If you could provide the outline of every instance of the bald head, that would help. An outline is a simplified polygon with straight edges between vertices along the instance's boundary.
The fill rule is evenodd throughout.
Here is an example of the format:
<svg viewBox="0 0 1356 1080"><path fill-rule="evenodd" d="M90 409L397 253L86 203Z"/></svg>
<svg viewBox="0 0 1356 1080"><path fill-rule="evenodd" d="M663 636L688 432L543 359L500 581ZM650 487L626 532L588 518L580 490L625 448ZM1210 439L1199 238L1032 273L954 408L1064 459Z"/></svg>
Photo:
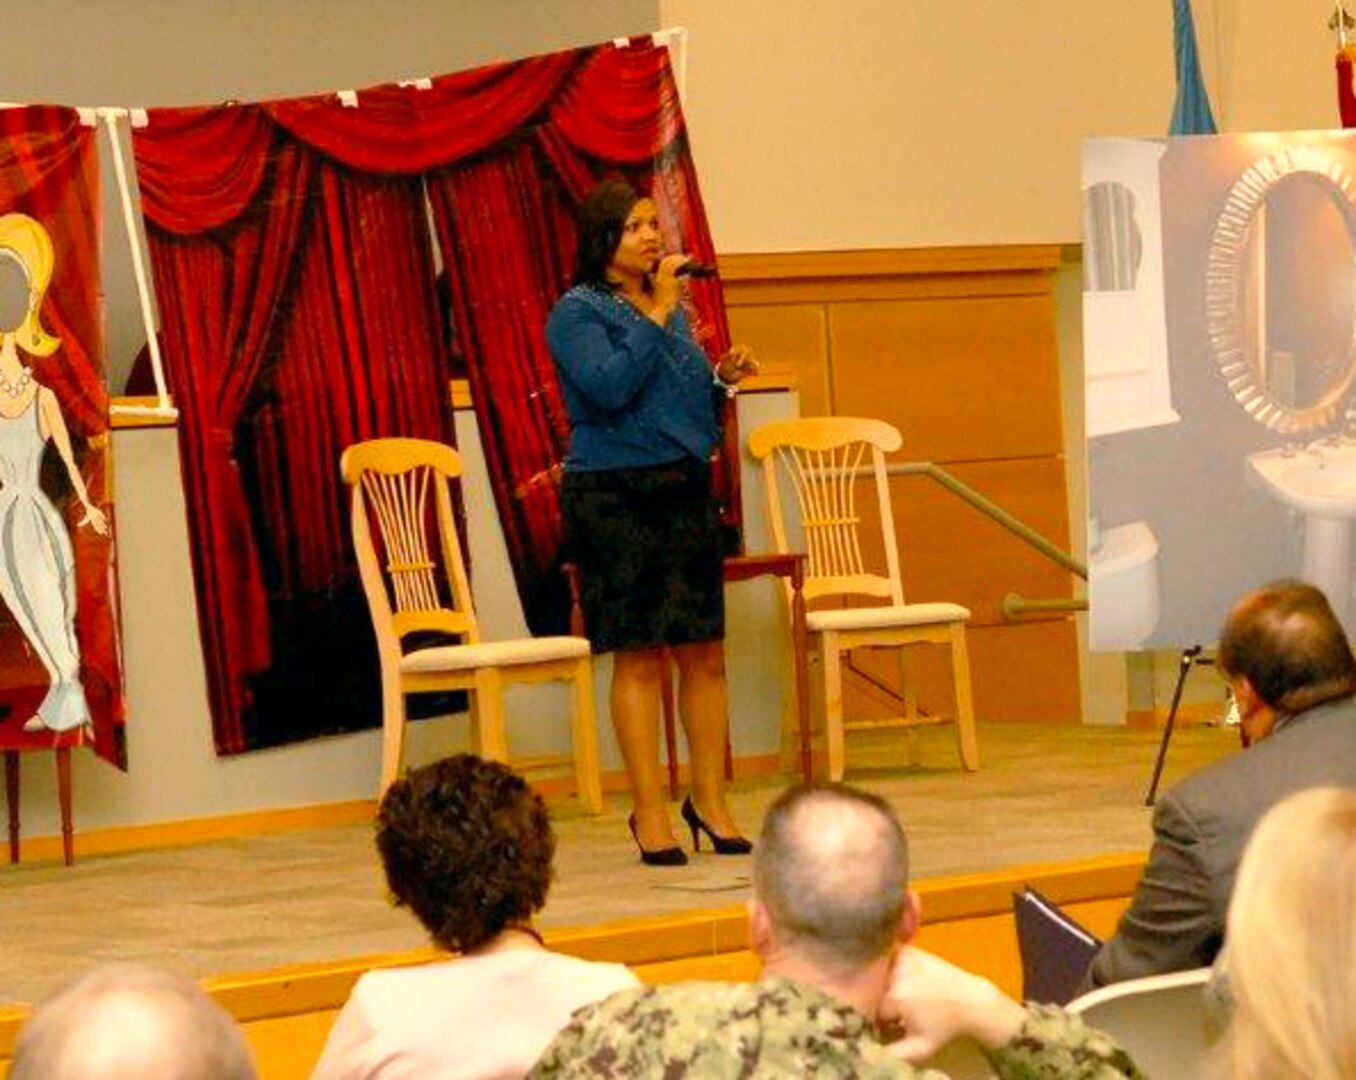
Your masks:
<svg viewBox="0 0 1356 1080"><path fill-rule="evenodd" d="M1243 597L1228 615L1221 633L1218 656L1219 667L1226 676L1246 679L1264 704L1279 713L1294 714L1327 701L1350 696L1356 688L1356 665L1345 634L1322 591L1306 582L1284 580L1269 584Z"/></svg>
<svg viewBox="0 0 1356 1080"><path fill-rule="evenodd" d="M192 981L168 972L137 966L111 966L84 976L41 1005L19 1034L9 1080L109 1080L134 1076L146 1080L257 1080L250 1054L231 1017Z"/></svg>
<svg viewBox="0 0 1356 1080"><path fill-rule="evenodd" d="M888 953L894 944L907 896L907 846L903 830L888 804L876 796L842 785L811 785L789 789L769 808L754 855L754 886L757 897L768 911L777 940L812 957L817 963L841 969L860 967Z"/></svg>

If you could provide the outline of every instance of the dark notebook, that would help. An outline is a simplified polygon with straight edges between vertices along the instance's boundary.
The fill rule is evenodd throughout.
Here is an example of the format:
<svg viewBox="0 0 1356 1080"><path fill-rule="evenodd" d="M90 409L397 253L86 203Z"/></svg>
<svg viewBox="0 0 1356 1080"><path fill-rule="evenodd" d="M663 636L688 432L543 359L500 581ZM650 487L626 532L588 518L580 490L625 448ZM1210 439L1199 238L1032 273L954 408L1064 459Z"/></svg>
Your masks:
<svg viewBox="0 0 1356 1080"><path fill-rule="evenodd" d="M1090 963L1103 943L1036 890L1026 886L1023 892L1013 894L1015 922L1023 971L1023 996L1026 1001L1064 1005L1074 998Z"/></svg>

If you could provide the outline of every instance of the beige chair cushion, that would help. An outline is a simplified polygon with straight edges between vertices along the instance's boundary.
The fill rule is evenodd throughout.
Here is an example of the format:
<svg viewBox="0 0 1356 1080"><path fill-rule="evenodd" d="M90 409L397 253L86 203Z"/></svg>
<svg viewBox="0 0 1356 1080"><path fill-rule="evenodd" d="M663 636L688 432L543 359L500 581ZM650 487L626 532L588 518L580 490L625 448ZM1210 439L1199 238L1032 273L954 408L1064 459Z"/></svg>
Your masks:
<svg viewBox="0 0 1356 1080"><path fill-rule="evenodd" d="M937 602L899 605L809 611L806 618L807 629L812 632L942 624L967 620L971 613L967 608L953 603Z"/></svg>
<svg viewBox="0 0 1356 1080"><path fill-rule="evenodd" d="M402 657L400 668L403 673L432 673L490 667L507 667L583 657L590 653L590 643L586 638L570 636L553 636L478 643L473 645L444 646L416 650Z"/></svg>

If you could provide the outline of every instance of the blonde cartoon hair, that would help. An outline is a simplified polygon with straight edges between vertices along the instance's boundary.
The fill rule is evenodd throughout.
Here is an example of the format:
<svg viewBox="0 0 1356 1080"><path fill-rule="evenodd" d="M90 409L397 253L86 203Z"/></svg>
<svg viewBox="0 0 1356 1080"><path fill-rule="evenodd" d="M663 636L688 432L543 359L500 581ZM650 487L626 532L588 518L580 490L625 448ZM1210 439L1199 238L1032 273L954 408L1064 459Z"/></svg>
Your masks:
<svg viewBox="0 0 1356 1080"><path fill-rule="evenodd" d="M1230 1038L1234 1080L1350 1080L1356 1076L1356 789L1316 788L1289 797L1270 810L1257 827L1245 851L1228 914L1227 971L1236 1006Z"/></svg>
<svg viewBox="0 0 1356 1080"><path fill-rule="evenodd" d="M4 331L16 334L16 344L27 353L40 357L50 356L60 346L60 339L46 332L40 321L40 309L52 276L55 258L53 244L45 228L36 220L22 213L0 214L0 257L10 258L21 268L27 281L29 290L26 314L20 326L14 331Z"/></svg>

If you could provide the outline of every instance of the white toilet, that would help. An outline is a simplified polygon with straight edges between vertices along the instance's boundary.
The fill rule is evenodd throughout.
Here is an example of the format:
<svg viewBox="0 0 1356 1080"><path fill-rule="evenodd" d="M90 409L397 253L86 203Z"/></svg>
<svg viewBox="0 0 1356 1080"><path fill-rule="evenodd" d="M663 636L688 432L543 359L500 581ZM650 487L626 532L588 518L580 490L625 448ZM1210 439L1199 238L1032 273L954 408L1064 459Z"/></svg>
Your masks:
<svg viewBox="0 0 1356 1080"><path fill-rule="evenodd" d="M1095 651L1130 651L1141 647L1156 629L1160 613L1159 544L1149 525L1141 520L1100 531L1100 542L1092 552L1089 569L1089 645Z"/></svg>

